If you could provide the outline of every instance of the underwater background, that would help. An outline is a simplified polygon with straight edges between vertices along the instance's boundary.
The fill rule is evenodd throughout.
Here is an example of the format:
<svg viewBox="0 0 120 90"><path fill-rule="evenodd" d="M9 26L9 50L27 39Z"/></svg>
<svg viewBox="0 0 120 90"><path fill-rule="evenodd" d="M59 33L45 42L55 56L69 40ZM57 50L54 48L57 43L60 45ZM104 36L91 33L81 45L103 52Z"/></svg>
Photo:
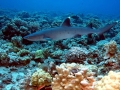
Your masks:
<svg viewBox="0 0 120 90"><path fill-rule="evenodd" d="M120 1L118 0L29 0L31 1L25 0L26 1L22 0L10 0L12 1L5 0L1 0L0 2L0 6L1 8L12 9L20 10L31 11L58 11L68 13L68 12L77 13L92 13L97 14L110 15L114 15L116 16L120 14L120 8L119 10Z"/></svg>
<svg viewBox="0 0 120 90"><path fill-rule="evenodd" d="M120 90L120 5L120 0L1 0L0 3L0 90ZM57 28L61 28L61 26L64 30L64 27L70 28L75 27L80 29L83 28L80 32L74 35L74 37L68 38L64 38L67 37L65 31L68 31L68 34L77 30L72 31L66 30L62 32L60 31L56 33ZM45 35L50 35L50 37L43 36L39 38L45 38L45 41L37 40L37 35L33 36L32 40L24 38L27 35L31 35L36 31L39 37L41 32ZM58 40L54 40L57 38L50 38L56 35L58 36ZM48 33L47 30L50 30L51 33ZM86 30L86 32L82 31L82 30ZM93 33L97 31L99 33ZM84 32L84 34L81 33Z"/></svg>

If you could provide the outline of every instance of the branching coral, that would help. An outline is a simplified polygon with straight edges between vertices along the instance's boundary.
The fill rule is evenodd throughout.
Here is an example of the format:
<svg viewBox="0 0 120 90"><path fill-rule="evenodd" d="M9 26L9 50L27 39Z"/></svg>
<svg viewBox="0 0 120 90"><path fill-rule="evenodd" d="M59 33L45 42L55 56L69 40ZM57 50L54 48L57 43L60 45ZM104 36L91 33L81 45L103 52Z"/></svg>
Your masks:
<svg viewBox="0 0 120 90"><path fill-rule="evenodd" d="M79 70L80 68L78 64L73 63L71 64L64 64L66 63L60 64L62 65L56 67L58 74L57 73L53 79L52 84L52 90L93 90L93 84L94 82L93 73L88 72L87 69L83 68L84 69Z"/></svg>
<svg viewBox="0 0 120 90"><path fill-rule="evenodd" d="M116 72L118 73L111 71L108 73L108 76L104 76L100 81L99 80L95 86L95 90L120 90L120 72Z"/></svg>
<svg viewBox="0 0 120 90"><path fill-rule="evenodd" d="M33 73L31 80L31 85L34 86L44 86L42 85L47 86L51 84L51 82L52 78L49 73L46 72L41 69L37 70L37 71Z"/></svg>

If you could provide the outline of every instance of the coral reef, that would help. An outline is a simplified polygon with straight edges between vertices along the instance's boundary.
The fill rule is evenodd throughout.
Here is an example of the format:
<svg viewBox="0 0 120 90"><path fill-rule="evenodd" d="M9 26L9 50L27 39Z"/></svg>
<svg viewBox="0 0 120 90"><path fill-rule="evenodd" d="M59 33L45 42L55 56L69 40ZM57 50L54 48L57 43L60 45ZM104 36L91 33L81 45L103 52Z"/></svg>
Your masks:
<svg viewBox="0 0 120 90"><path fill-rule="evenodd" d="M101 21L97 18L91 18L88 23L88 24L92 23L92 27L97 28L99 28L101 23Z"/></svg>
<svg viewBox="0 0 120 90"><path fill-rule="evenodd" d="M71 48L65 56L66 58L66 62L74 62L72 61L76 62L83 63L87 56L88 52L89 51L85 48L75 47L71 47Z"/></svg>
<svg viewBox="0 0 120 90"><path fill-rule="evenodd" d="M21 89L24 90L37 90L38 88L39 87L35 87L31 85L30 86L31 79L30 81L31 75L32 75L30 70L25 71L28 72L26 74L22 79L18 80L19 82L17 86L16 87L16 88L20 88L18 89L21 90ZM20 78L20 77L19 76L19 78Z"/></svg>
<svg viewBox="0 0 120 90"><path fill-rule="evenodd" d="M46 72L48 72L53 78L57 72L56 70L56 66L55 62L53 62L50 58L51 61L50 62L38 63L38 67L45 71Z"/></svg>
<svg viewBox="0 0 120 90"><path fill-rule="evenodd" d="M42 90L57 90L106 90L103 88L108 88L111 90L114 88L119 89L119 83L120 61L120 39L119 41L120 35L119 31L120 29L120 22L113 28L109 31L104 34L104 40L99 39L98 35L94 34L78 36L77 38L72 38L63 40L55 41L48 41L32 42L25 40L22 38L26 35L42 29L43 30L49 28L60 26L62 22L62 20L71 15L71 25L81 27L86 26L97 29L103 26L109 22L113 22L119 18L112 19L111 17L106 17L89 14L86 15L81 13L75 15L72 13L48 12L36 12L18 11L0 10L0 90L38 90L43 86Z"/></svg>
<svg viewBox="0 0 120 90"><path fill-rule="evenodd" d="M58 58L63 55L63 51L59 49L57 50L52 53L51 52L51 57L55 59L55 58L59 59Z"/></svg>
<svg viewBox="0 0 120 90"><path fill-rule="evenodd" d="M119 35L120 37L120 32L118 33L117 33L115 37L112 38L112 40L116 41L119 45L120 43L120 39Z"/></svg>
<svg viewBox="0 0 120 90"><path fill-rule="evenodd" d="M22 57L27 55L30 54L30 51L25 49L21 49L18 53L17 51L17 54Z"/></svg>
<svg viewBox="0 0 120 90"><path fill-rule="evenodd" d="M30 14L28 12L24 11L20 12L17 14L18 17L23 18L29 18L30 16Z"/></svg>
<svg viewBox="0 0 120 90"><path fill-rule="evenodd" d="M16 47L16 45L18 42L14 42L16 43L14 47L14 44L10 42L5 43L7 42L6 41L2 41L1 39L1 43L0 44L1 44L0 53L0 65L5 66L12 66L23 65L27 65L34 56L29 50L19 48L19 44L18 46L17 44L18 47Z"/></svg>
<svg viewBox="0 0 120 90"><path fill-rule="evenodd" d="M7 66L9 64L10 58L6 53L0 53L0 64L3 65Z"/></svg>
<svg viewBox="0 0 120 90"><path fill-rule="evenodd" d="M44 58L43 50L37 50L35 53L35 59L43 58L42 59Z"/></svg>
<svg viewBox="0 0 120 90"><path fill-rule="evenodd" d="M26 30L25 32L23 29L22 30L20 30L21 25L22 27L25 26L26 28L27 22L23 20L21 20L20 18L16 18L12 20L11 22L7 23L7 25L2 28L2 32L4 36L4 39L8 39L11 40L11 39L13 36L23 36L29 33L29 31ZM23 30L23 31L22 31Z"/></svg>
<svg viewBox="0 0 120 90"><path fill-rule="evenodd" d="M38 86L36 87L43 86L47 86L51 84L52 77L51 77L49 73L46 72L41 69L40 69L35 72L33 74L31 78L31 85L34 86Z"/></svg>
<svg viewBox="0 0 120 90"><path fill-rule="evenodd" d="M22 46L22 37L20 36L15 36L11 38L11 41L15 47L17 47L22 48L23 44Z"/></svg>
<svg viewBox="0 0 120 90"><path fill-rule="evenodd" d="M52 90L94 90L93 86L94 80L94 76L93 78L94 74L92 72L88 72L87 69L81 67L77 64L74 63L70 64L66 64L65 63L61 64L62 65L56 67L57 72L58 72L53 79L52 84Z"/></svg>
<svg viewBox="0 0 120 90"><path fill-rule="evenodd" d="M105 54L105 58L104 56L105 59L114 57L117 51L117 43L114 41L110 41L110 42L105 44L104 47L106 51Z"/></svg>
<svg viewBox="0 0 120 90"><path fill-rule="evenodd" d="M93 90L120 90L120 72L116 72L110 71L107 76L104 76L100 81L96 81L98 82L95 84L95 89Z"/></svg>

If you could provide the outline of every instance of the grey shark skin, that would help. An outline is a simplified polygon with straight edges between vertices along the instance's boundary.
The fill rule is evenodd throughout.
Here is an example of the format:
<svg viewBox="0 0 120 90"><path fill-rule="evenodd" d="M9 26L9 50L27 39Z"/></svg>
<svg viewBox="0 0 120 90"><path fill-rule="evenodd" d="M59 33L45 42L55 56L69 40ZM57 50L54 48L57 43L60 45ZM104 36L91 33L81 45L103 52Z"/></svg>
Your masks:
<svg viewBox="0 0 120 90"><path fill-rule="evenodd" d="M109 24L104 27L100 29L95 30L95 29L90 28L92 27L71 27L70 22L70 18L66 18L62 24L61 27L52 28L44 30L41 30L34 33L28 35L23 38L26 39L30 41L40 41L55 40L60 40L70 38L72 38L79 35L85 35L93 33L100 34L98 35L102 34L110 29L118 23L116 22L112 22L114 23Z"/></svg>

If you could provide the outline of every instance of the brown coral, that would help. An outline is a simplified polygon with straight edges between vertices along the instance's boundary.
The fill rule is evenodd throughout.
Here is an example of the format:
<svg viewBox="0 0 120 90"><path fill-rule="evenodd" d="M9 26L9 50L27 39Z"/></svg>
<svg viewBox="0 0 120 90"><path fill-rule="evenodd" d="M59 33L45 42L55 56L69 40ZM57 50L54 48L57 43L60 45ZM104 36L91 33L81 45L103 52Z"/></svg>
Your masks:
<svg viewBox="0 0 120 90"><path fill-rule="evenodd" d="M83 63L87 56L89 51L85 48L76 47L72 47L66 54L65 56L66 60L66 62L76 62Z"/></svg>
<svg viewBox="0 0 120 90"><path fill-rule="evenodd" d="M114 41L110 41L110 42L105 44L104 47L105 51L106 50L105 55L104 59L105 57L105 59L114 57L115 53L116 55L117 49L117 43Z"/></svg>

